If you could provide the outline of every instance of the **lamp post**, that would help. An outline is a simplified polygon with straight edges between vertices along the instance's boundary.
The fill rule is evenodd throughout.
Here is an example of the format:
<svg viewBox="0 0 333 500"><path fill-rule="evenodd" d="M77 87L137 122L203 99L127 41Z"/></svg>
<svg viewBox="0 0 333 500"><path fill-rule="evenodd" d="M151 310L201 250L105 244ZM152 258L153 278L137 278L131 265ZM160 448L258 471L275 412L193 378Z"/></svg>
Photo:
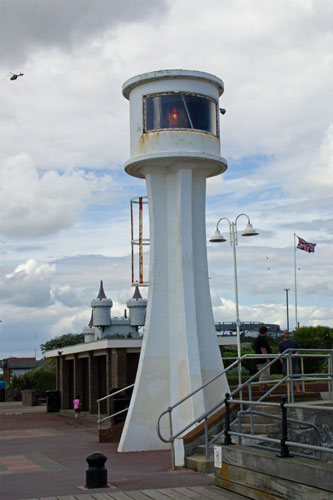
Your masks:
<svg viewBox="0 0 333 500"><path fill-rule="evenodd" d="M232 247L233 251L234 282L235 297L236 313L236 322L237 344L237 353L238 361L241 356L240 333L240 326L239 309L238 294L237 271L236 246L238 244L237 233L237 223L238 219L242 216L246 216L248 223L241 235L244 236L254 236L259 234L253 227L250 222L250 218L247 214L241 213L236 217L234 223L225 217L220 218L217 222L216 228L215 232L209 241L214 243L225 242L226 240L221 233L219 229L219 225L223 220L227 221L229 225L230 243ZM241 385L241 366L238 362L238 377L239 385Z"/></svg>
<svg viewBox="0 0 333 500"><path fill-rule="evenodd" d="M287 329L289 332L289 307L288 296L288 292L291 290L287 288L284 289L284 290L286 293L286 306L287 322Z"/></svg>

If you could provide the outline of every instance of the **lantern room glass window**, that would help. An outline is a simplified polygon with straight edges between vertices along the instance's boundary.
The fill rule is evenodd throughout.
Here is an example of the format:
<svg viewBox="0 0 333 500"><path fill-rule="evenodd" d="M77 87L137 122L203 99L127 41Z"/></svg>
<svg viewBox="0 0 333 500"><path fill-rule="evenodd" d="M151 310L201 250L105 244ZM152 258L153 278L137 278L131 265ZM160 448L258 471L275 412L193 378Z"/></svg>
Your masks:
<svg viewBox="0 0 333 500"><path fill-rule="evenodd" d="M206 97L194 94L176 93L170 93L166 94L158 94L144 97L144 132L169 129L187 129L207 132L216 136L217 134L217 107L216 102Z"/></svg>

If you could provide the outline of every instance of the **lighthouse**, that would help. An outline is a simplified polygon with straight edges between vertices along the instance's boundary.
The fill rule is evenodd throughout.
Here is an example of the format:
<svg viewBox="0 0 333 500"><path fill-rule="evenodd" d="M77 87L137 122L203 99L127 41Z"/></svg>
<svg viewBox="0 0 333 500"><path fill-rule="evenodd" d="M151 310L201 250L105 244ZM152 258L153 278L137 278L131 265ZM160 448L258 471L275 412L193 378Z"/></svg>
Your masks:
<svg viewBox="0 0 333 500"><path fill-rule="evenodd" d="M133 77L123 85L123 94L130 102L130 158L125 165L125 171L130 175L145 179L149 205L150 235L150 251L149 292L144 335L136 381L118 451L157 450L168 446L157 437L156 428L158 417L168 407L198 388L223 370L223 365L217 342L209 288L205 223L206 178L224 173L228 165L220 153L219 99L224 89L223 81L208 73L178 69L152 72ZM230 390L224 375L178 407L173 414L174 434L214 405ZM163 421L161 433L168 437L168 421ZM183 459L180 445L177 461L180 466Z"/></svg>

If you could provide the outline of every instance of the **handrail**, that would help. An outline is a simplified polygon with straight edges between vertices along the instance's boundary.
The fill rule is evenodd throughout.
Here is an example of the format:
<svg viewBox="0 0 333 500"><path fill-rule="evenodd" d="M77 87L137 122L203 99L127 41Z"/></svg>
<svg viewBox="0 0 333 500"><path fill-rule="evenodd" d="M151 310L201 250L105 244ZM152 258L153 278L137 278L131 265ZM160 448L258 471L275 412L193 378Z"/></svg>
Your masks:
<svg viewBox="0 0 333 500"><path fill-rule="evenodd" d="M241 432L241 424L240 420L242 416L247 414L252 415L257 415L277 419L282 421L282 439L277 439L266 436L260 436L260 441L276 443L281 445L281 452L279 456L282 458L293 456L290 455L288 447L292 446L320 452L320 457L316 457L294 452L295 455L302 457L310 458L316 460L322 460L322 453L324 452L333 453L333 449L322 445L322 440L321 433L318 427L311 422L303 421L296 419L287 417L287 408L297 408L302 407L308 409L316 408L322 411L325 410L333 411L333 407L327 407L311 405L312 406L290 404L286 403L286 398L282 398L282 403L263 402L239 400L233 400L233 403L240 404L250 405L249 409L245 411L239 411L237 416L238 420L238 432L230 430L230 425L228 426L226 434L229 436L228 442L223 444L232 444L230 437L232 435L238 436L240 446L242 437L246 437L252 439L258 439L257 435ZM318 439L318 446L307 443L301 443L289 440L288 437L288 423L294 423L313 428L316 431ZM279 406L282 411L282 416L276 415L272 415L265 413L251 410L251 406ZM249 445L258 448L276 451L276 448L270 448L263 445L257 444L255 445Z"/></svg>
<svg viewBox="0 0 333 500"><path fill-rule="evenodd" d="M107 395L97 400L98 410L98 428L100 429L102 423L113 418L114 417L128 410L128 408L121 410L101 419L100 404L101 402L111 398L118 394L127 390L135 386L132 384L125 387Z"/></svg>
<svg viewBox="0 0 333 500"><path fill-rule="evenodd" d="M235 401L234 399L233 403L244 404L251 404L251 407L245 410L237 412L238 428L239 432L241 432L241 427L242 423L241 420L243 416L251 415L261 416L281 421L282 419L281 415L277 415L261 412L255 411L251 409L252 406L256 406L256 404L252 402L241 401L239 400ZM319 429L316 425L311 422L304 421L288 417L287 421L289 422L307 426L313 428L317 434L318 444L322 447L322 439L321 434ZM250 436L254 434L252 427ZM270 407L273 407L269 403L265 403ZM241 445L241 436L238 443ZM287 408L287 404L283 404ZM288 407L295 407L293 405ZM262 402L258 405L263 404Z"/></svg>
<svg viewBox="0 0 333 500"><path fill-rule="evenodd" d="M208 458L208 418L218 409L224 407L224 399L205 413L198 417L183 428L177 433L173 435L172 424L172 410L201 390L231 369L249 355L244 355L238 359L228 367L224 369L224 370L187 396L183 398L172 406L167 408L159 417L157 423L157 433L159 437L163 442L168 443L169 441L171 448L171 460L172 468L175 468L175 463L174 440L195 424L204 420L205 424L206 457ZM238 392L241 392L246 385L260 374L278 359L280 359L289 349L276 356L277 357L267 364L249 379L234 390L231 394L231 397ZM169 439L163 438L160 429L160 422L162 417L169 412L169 421L170 435ZM267 359L267 355L263 354L255 356L259 359Z"/></svg>
<svg viewBox="0 0 333 500"><path fill-rule="evenodd" d="M208 455L208 417L218 409L224 407L224 400L221 401L212 408L196 418L175 434L173 434L172 425L172 411L181 404L203 389L233 368L244 360L249 358L262 359L273 358L270 362L266 364L257 372L230 393L232 403L232 396L242 391L245 386L250 386L249 384L265 370L277 361L283 358L289 359L291 363L287 363L288 374L265 394L261 399L272 392L280 385L284 382L288 382L288 399L294 401L293 388L293 384L295 377L292 372L292 367L291 358L301 358L304 354L300 354L300 351L305 351L310 354L304 357L311 357L311 353L321 353L319 354L312 354L312 356L325 357L329 359L328 367L329 371L328 376L330 391L332 391L332 383L333 377L332 368L333 350L329 349L310 349L290 348L279 354L247 354L243 355L217 375L215 376L200 387L171 406L168 407L159 417L157 423L157 433L159 437L163 442L170 443L171 447L172 463L174 467L174 440L195 424L204 421L205 425L206 443L206 455ZM162 417L169 413L169 418L170 434L168 439L164 438L161 433L160 424ZM209 444L216 440L212 439Z"/></svg>

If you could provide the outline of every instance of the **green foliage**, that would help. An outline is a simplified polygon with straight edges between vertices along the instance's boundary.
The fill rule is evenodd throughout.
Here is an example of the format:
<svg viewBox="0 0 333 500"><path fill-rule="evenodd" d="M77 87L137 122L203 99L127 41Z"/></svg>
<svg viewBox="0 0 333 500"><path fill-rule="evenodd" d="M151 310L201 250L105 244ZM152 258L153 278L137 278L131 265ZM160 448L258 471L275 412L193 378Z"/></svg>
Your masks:
<svg viewBox="0 0 333 500"><path fill-rule="evenodd" d="M258 371L257 366L259 360L254 358L249 358L242 361L242 374L243 372L243 367L245 371L244 374L250 373L248 374L252 375ZM236 359L227 359L232 357L237 358L237 352L223 351L223 362L225 368L231 365ZM280 362L276 362L270 367L271 374L280 374L282 370ZM267 336L267 339L272 348L272 353L278 353L278 341ZM255 354L254 349L244 350L242 345L242 350L241 352L242 356L246 354ZM232 368L230 372L234 372L234 368ZM229 376L230 371L227 375Z"/></svg>
<svg viewBox="0 0 333 500"><path fill-rule="evenodd" d="M44 353L49 350L57 349L68 346L77 344L84 343L84 334L75 334L70 333L57 337L56 337L40 345L41 351Z"/></svg>
<svg viewBox="0 0 333 500"><path fill-rule="evenodd" d="M51 390L56 388L56 375L55 364L54 360L51 360L41 367L37 367L22 375L14 375L7 389L18 390L32 389L47 390Z"/></svg>
<svg viewBox="0 0 333 500"><path fill-rule="evenodd" d="M238 367L236 366L229 370L228 373L228 377L236 377L238 374ZM249 371L242 365L241 370L241 375L245 376L249 375Z"/></svg>
<svg viewBox="0 0 333 500"><path fill-rule="evenodd" d="M302 327L297 329L294 334L294 338L298 344L300 348L309 349L333 349L333 328L326 326L317 326L315 327ZM304 358L304 369L305 373L323 373L327 372L327 361L326 364L324 358Z"/></svg>
<svg viewBox="0 0 333 500"><path fill-rule="evenodd" d="M302 327L297 329L294 333L294 338L300 347L308 349L333 349L333 328L329 328L328 326L317 326L315 327Z"/></svg>

